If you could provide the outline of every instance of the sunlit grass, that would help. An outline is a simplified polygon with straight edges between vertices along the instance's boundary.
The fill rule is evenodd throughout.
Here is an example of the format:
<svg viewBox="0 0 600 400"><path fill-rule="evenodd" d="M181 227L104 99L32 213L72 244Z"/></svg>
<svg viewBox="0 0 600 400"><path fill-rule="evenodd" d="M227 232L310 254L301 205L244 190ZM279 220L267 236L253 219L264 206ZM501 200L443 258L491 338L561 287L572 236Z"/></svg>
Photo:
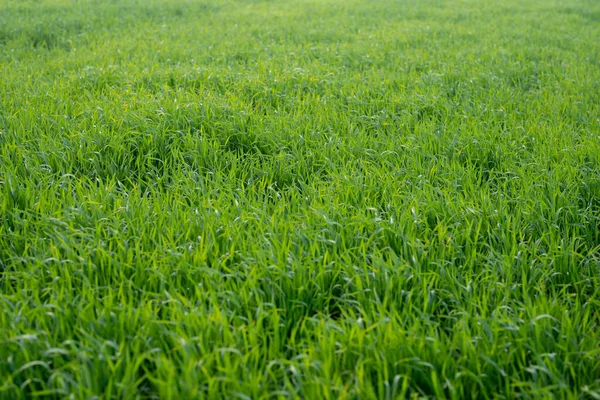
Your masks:
<svg viewBox="0 0 600 400"><path fill-rule="evenodd" d="M183 0L0 0L0 398L15 399L37 396L63 398L341 398L388 399L409 397L466 398L600 398L600 4L589 1L380 0L187 1Z"/></svg>

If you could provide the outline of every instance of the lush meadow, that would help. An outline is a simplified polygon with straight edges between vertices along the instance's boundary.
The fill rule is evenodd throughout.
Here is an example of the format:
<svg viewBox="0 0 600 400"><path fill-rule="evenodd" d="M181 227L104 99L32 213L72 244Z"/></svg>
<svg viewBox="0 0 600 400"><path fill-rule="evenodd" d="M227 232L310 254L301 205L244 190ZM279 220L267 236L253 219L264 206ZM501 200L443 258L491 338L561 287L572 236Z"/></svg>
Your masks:
<svg viewBox="0 0 600 400"><path fill-rule="evenodd" d="M221 398L390 399L407 397L600 399L600 2L589 0L378 0L0 0L0 398L161 398L170 399Z"/></svg>

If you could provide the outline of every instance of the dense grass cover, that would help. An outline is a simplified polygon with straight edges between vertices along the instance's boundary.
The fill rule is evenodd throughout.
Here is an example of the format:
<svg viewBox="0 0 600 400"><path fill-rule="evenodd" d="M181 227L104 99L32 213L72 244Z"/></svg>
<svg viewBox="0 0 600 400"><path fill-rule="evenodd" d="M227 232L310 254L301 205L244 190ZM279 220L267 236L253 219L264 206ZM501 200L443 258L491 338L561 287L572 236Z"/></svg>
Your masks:
<svg viewBox="0 0 600 400"><path fill-rule="evenodd" d="M0 398L50 397L93 398L340 398L387 399L407 397L467 398L600 398L600 4L596 1L368 0L0 0Z"/></svg>

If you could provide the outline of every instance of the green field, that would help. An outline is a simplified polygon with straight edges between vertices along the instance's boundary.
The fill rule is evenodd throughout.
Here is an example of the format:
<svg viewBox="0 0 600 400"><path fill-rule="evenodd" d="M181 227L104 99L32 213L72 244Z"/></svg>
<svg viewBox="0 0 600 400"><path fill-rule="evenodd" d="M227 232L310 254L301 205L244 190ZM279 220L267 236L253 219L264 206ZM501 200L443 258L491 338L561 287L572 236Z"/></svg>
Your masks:
<svg viewBox="0 0 600 400"><path fill-rule="evenodd" d="M366 399L424 398L473 399L600 399L600 2L594 0L101 0L0 0L0 398L145 399L241 398Z"/></svg>

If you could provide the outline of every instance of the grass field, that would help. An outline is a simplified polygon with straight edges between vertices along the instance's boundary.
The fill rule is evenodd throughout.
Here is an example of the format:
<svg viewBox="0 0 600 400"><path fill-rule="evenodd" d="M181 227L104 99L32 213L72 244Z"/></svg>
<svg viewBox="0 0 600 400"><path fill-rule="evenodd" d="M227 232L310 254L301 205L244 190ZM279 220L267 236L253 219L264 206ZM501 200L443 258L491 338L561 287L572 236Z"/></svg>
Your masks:
<svg viewBox="0 0 600 400"><path fill-rule="evenodd" d="M600 2L593 0L213 0L0 0L0 398L144 399L242 398L369 399L420 398L547 398L600 399Z"/></svg>

